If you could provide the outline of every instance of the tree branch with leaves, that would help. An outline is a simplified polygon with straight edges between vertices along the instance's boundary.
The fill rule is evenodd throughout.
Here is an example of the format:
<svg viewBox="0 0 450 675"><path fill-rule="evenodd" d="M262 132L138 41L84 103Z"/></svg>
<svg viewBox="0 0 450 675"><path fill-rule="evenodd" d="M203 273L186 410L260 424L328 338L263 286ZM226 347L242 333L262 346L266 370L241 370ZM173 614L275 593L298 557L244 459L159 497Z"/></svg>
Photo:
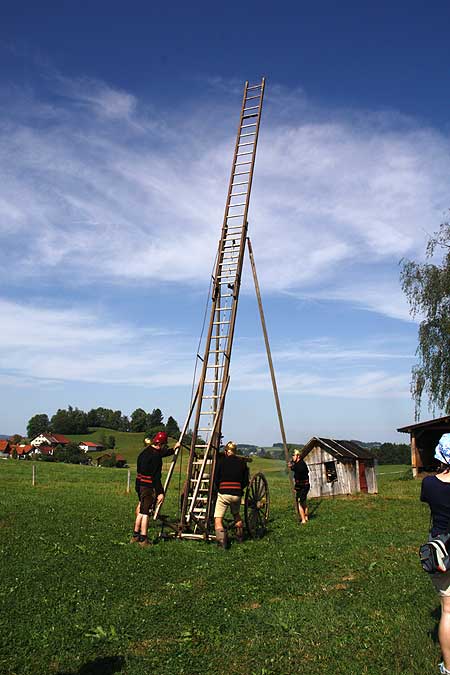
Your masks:
<svg viewBox="0 0 450 675"><path fill-rule="evenodd" d="M429 238L426 249L426 262L422 263L406 260L401 260L401 283L410 305L411 316L420 318L417 352L418 363L412 368L411 393L415 402L416 421L420 416L420 408L423 396L427 396L429 408L434 414L437 408L450 414L450 224L446 222L440 225L440 229Z"/></svg>

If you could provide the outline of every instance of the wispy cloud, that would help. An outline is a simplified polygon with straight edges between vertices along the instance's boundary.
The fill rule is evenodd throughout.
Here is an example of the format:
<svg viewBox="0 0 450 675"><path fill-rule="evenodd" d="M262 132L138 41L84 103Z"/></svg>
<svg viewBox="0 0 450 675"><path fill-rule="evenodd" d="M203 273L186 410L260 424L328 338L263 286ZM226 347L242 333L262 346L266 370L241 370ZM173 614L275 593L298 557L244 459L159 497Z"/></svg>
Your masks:
<svg viewBox="0 0 450 675"><path fill-rule="evenodd" d="M170 112L154 109L128 92L115 90L104 82L54 77L54 95L47 100L27 92L12 92L0 115L0 161L6 169L0 188L0 245L8 252L12 281L46 279L63 269L72 280L82 261L83 273L78 275L80 283L108 281L204 284L212 264L222 216L236 120L205 116L190 103ZM381 283L366 283L363 268L374 280L403 256L416 255L423 249L424 231L434 231L445 207L450 169L449 138L434 130L423 128L399 115L359 114L354 111L317 111L301 90L289 95L276 86L269 97L262 128L250 220L261 284L265 293L284 291L353 302L372 311L403 319L408 318L406 305L399 300L398 281L393 273ZM99 247L102 251L102 265L97 265ZM349 274L356 267L361 275Z"/></svg>
<svg viewBox="0 0 450 675"><path fill-rule="evenodd" d="M193 375L192 339L164 326L152 331L121 321L111 320L105 312L82 306L69 309L54 309L42 305L38 307L10 301L0 301L0 312L3 329L0 333L0 369L10 383L33 386L38 380L42 387L53 387L55 383L90 382L156 387L191 387ZM405 396L408 387L403 362L411 357L404 350L401 342L370 339L357 347L345 346L328 337L313 340L287 341L273 351L280 391L301 394L308 393L335 397L364 398ZM265 352L246 339L240 340L234 355L231 372L234 387L241 390L268 391L271 387ZM392 362L401 364L401 374L392 373Z"/></svg>
<svg viewBox="0 0 450 675"><path fill-rule="evenodd" d="M303 290L286 292L300 299L318 301L337 301L353 308L361 309L392 318L408 322L419 321L421 316L412 318L409 311L409 305L394 273L399 273L399 266L393 266L389 269L385 266L380 266L378 279L364 278L364 271L360 266L360 279L357 274L348 275L347 279L342 279L334 283L324 283L321 287L313 288L309 287Z"/></svg>
<svg viewBox="0 0 450 675"><path fill-rule="evenodd" d="M274 352L274 357L285 362L301 361L308 362L312 360L323 361L349 361L353 363L363 362L368 363L381 360L397 360L406 359L411 360L412 355L406 351L400 351L397 349L393 349L391 341L382 344L380 340L366 340L363 347L344 346L338 344L333 340L329 338L319 338L312 340L307 340L291 344L287 340L287 345L283 349L279 349Z"/></svg>
<svg viewBox="0 0 450 675"><path fill-rule="evenodd" d="M84 78L72 79L58 75L56 79L60 93L78 105L85 106L96 114L101 118L105 118L111 120L124 120L132 123L137 111L137 102L136 97L127 92L111 88L106 83L88 78Z"/></svg>
<svg viewBox="0 0 450 675"><path fill-rule="evenodd" d="M171 329L158 328L154 330L138 328L130 324L109 319L107 314L87 308L55 309L42 305L38 307L10 301L0 301L0 311L3 327L0 337L0 368L11 381L27 384L38 379L44 384L75 381L80 382L118 383L161 386L187 385L192 379L191 359L178 347L182 342L177 332Z"/></svg>
<svg viewBox="0 0 450 675"><path fill-rule="evenodd" d="M374 353L370 351L338 349L334 348L320 352L300 351L279 352L273 355L276 365L278 390L284 394L304 395L321 399L334 398L343 399L374 399L385 398L404 399L409 389L409 375L404 367L399 373L392 371L392 360L396 359L395 354L383 353ZM244 356L235 356L232 371L234 378L233 386L244 391L269 391L272 387L264 353L252 354ZM385 368L379 366L381 361L385 361Z"/></svg>

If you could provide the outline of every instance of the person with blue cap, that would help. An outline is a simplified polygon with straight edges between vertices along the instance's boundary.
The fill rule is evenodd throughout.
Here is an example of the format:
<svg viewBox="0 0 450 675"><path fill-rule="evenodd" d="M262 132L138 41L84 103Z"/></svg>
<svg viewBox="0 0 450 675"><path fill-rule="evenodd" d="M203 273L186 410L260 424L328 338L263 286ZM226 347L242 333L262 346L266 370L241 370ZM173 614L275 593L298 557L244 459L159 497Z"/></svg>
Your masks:
<svg viewBox="0 0 450 675"><path fill-rule="evenodd" d="M450 433L446 433L440 439L435 451L435 458L439 463L438 474L427 476L422 480L420 500L429 504L431 515L431 528L430 537L435 537L439 534L447 533L450 529ZM434 586L440 597L441 603L441 615L438 634L443 660L439 665L439 672L443 675L450 675L450 571L446 572L440 572L430 575Z"/></svg>

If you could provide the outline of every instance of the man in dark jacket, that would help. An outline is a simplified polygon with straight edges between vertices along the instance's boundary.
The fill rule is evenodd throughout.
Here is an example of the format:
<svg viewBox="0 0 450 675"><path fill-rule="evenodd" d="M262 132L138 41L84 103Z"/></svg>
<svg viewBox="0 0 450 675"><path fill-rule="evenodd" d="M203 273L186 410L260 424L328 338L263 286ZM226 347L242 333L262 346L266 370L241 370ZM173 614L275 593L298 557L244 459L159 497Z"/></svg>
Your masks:
<svg viewBox="0 0 450 675"><path fill-rule="evenodd" d="M243 523L240 514L240 507L243 491L248 484L249 480L249 473L247 463L243 459L236 456L237 444L231 441L225 446L225 453L219 457L214 478L215 487L218 492L214 515L215 532L218 545L226 549L227 545L227 539L226 532L223 525L223 518L229 506L234 518L236 530L236 538L240 543L243 539Z"/></svg>
<svg viewBox="0 0 450 675"><path fill-rule="evenodd" d="M307 523L309 517L308 512L308 508L306 500L310 488L309 477L309 471L306 463L302 457L299 450L294 450L291 462L289 464L289 468L294 472L295 487L298 511L302 524Z"/></svg>
<svg viewBox="0 0 450 675"><path fill-rule="evenodd" d="M168 435L164 432L158 432L151 441L147 437L144 441L146 445L137 458L136 490L139 498L139 509L136 514L134 530L130 543L138 542L141 547L148 547L150 543L147 536L149 515L156 502L161 503L165 497L161 479L163 457L172 455L179 446L177 442L171 450L167 446Z"/></svg>

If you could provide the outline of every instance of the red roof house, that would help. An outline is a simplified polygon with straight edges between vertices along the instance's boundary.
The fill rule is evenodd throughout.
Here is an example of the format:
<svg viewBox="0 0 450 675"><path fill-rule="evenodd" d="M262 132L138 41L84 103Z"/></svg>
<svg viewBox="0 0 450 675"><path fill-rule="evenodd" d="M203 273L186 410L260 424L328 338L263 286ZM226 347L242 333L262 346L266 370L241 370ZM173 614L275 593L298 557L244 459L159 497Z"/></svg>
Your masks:
<svg viewBox="0 0 450 675"><path fill-rule="evenodd" d="M40 434L29 442L35 447L43 445L50 446L62 445L66 445L71 442L70 439L63 435L49 432L45 432Z"/></svg>
<svg viewBox="0 0 450 675"><path fill-rule="evenodd" d="M104 447L103 444L90 441L83 441L79 443L79 448L85 452L94 451L98 451L103 450Z"/></svg>
<svg viewBox="0 0 450 675"><path fill-rule="evenodd" d="M0 442L0 453L2 453L9 454L11 450L10 444L8 440L5 440L1 439Z"/></svg>
<svg viewBox="0 0 450 675"><path fill-rule="evenodd" d="M52 439L56 440L56 444L66 445L67 444L71 442L70 439L65 436L61 434L52 433Z"/></svg>
<svg viewBox="0 0 450 675"><path fill-rule="evenodd" d="M127 460L124 456L118 453L105 453L105 454L97 458L97 464L101 466L104 461L112 458L112 454L115 454L116 461L116 465L117 467L121 467L125 466Z"/></svg>
<svg viewBox="0 0 450 675"><path fill-rule="evenodd" d="M34 447L30 444L26 444L28 445L20 446L21 445L16 446L16 450L18 458L25 458L28 454L34 450Z"/></svg>
<svg viewBox="0 0 450 675"><path fill-rule="evenodd" d="M42 454L50 456L53 456L54 451L54 447L41 445L38 451Z"/></svg>

